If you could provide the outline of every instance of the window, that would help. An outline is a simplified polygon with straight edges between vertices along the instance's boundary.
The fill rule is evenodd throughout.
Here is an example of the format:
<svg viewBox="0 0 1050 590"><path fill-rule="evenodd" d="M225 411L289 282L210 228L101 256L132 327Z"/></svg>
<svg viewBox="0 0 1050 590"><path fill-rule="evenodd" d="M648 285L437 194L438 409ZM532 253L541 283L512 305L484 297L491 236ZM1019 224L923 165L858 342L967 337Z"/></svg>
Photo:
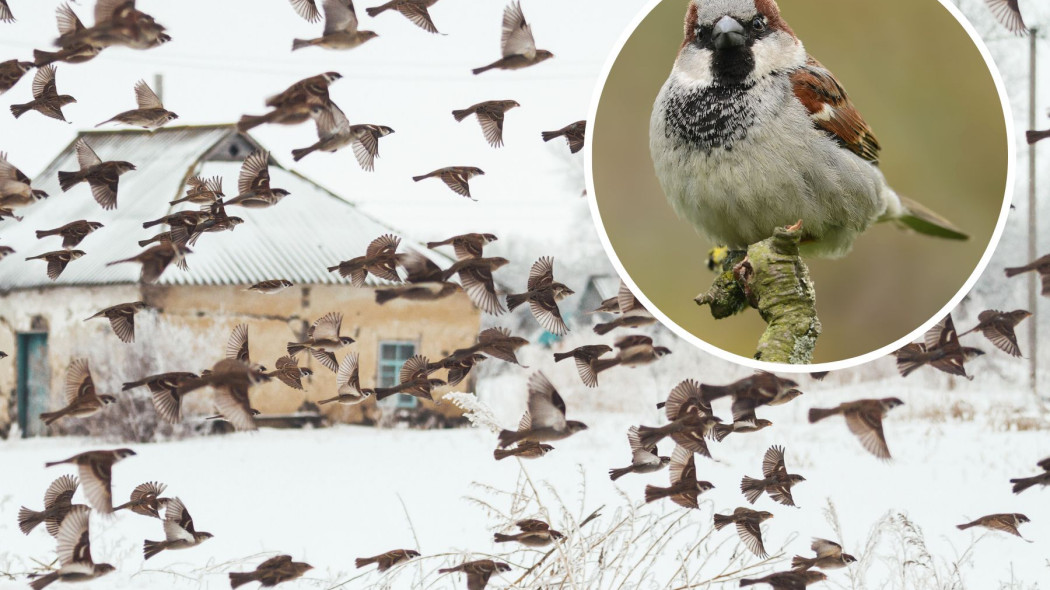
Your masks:
<svg viewBox="0 0 1050 590"><path fill-rule="evenodd" d="M393 387L399 383L399 373L403 364L415 354L416 346L414 342L396 341L382 341L379 345L379 360L378 387ZM418 406L419 400L411 395L403 394L398 394L385 399L384 403L397 408L414 408Z"/></svg>

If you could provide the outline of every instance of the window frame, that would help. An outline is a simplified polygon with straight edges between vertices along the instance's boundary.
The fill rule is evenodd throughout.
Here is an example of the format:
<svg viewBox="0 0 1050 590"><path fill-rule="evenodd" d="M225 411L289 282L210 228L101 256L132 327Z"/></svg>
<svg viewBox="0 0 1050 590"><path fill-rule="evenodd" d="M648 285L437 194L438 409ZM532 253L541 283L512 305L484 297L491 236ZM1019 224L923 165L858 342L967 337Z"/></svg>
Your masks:
<svg viewBox="0 0 1050 590"><path fill-rule="evenodd" d="M419 352L419 340L395 339L386 340L379 339L377 349L376 384L380 387L389 387L397 384L397 375L405 362ZM410 395L399 393L382 400L380 404L397 409L414 409L419 407L419 399ZM383 358L384 346L394 346L398 347L395 357L400 353L400 346L411 346L412 350L408 357L403 359L387 360ZM395 366L395 383L385 386L382 382L383 374L383 367Z"/></svg>

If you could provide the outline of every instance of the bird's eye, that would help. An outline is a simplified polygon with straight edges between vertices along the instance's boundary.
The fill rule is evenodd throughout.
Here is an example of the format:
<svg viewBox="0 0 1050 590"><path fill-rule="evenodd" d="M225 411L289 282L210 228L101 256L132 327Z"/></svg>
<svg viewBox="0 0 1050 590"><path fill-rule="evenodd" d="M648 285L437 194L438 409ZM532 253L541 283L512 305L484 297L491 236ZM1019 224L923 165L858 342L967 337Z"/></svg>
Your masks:
<svg viewBox="0 0 1050 590"><path fill-rule="evenodd" d="M761 16L756 16L752 22L752 27L754 31L760 32L764 31L767 26L767 22L765 17Z"/></svg>
<svg viewBox="0 0 1050 590"><path fill-rule="evenodd" d="M698 26L695 33L696 42L702 45L707 43L710 39L713 31L713 27L704 25L706 26Z"/></svg>

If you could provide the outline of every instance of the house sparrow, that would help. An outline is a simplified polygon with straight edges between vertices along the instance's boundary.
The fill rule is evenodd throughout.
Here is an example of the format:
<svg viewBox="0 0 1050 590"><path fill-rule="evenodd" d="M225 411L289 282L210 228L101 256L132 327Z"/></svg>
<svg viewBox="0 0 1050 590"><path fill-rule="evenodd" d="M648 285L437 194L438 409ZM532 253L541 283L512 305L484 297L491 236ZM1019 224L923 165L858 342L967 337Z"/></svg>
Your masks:
<svg viewBox="0 0 1050 590"><path fill-rule="evenodd" d="M336 375L337 395L334 397L318 401L317 405L324 405L328 403L337 402L343 405L356 405L366 400L374 394L374 389L363 389L360 384L359 373L359 355L355 353L349 353L340 361Z"/></svg>
<svg viewBox="0 0 1050 590"><path fill-rule="evenodd" d="M365 567L374 563L379 565L376 571L385 572L395 565L407 562L420 556L419 551L404 549L395 549L376 556L360 558L355 558L355 564L356 568L360 568Z"/></svg>
<svg viewBox="0 0 1050 590"><path fill-rule="evenodd" d="M375 302L380 305L389 301L400 298L412 301L434 301L448 297L461 290L459 285L449 282L431 283L390 287L376 290Z"/></svg>
<svg viewBox="0 0 1050 590"><path fill-rule="evenodd" d="M755 556L765 559L769 556L765 549L761 534L761 522L774 517L772 513L764 511L757 511L742 507L738 507L729 515L713 514L715 530L719 530L732 523L736 525L737 533L740 539Z"/></svg>
<svg viewBox="0 0 1050 590"><path fill-rule="evenodd" d="M333 153L350 145L362 170L374 171L374 160L378 155L378 146L379 138L392 134L394 130L387 126L371 124L351 125L342 111L334 104L328 107L313 106L319 140L309 147L292 150L293 159L297 162L315 151L322 151Z"/></svg>
<svg viewBox="0 0 1050 590"><path fill-rule="evenodd" d="M632 464L626 467L609 470L610 479L614 481L629 473L651 473L664 468L670 461L670 457L658 456L656 447L643 447L640 442L638 427L632 426L628 431L628 440L632 455Z"/></svg>
<svg viewBox="0 0 1050 590"><path fill-rule="evenodd" d="M144 559L147 560L164 550L175 550L191 548L213 537L212 533L204 532L197 532L194 527L193 519L181 500L177 497L164 502L165 516L163 526L166 538L164 541L144 540Z"/></svg>
<svg viewBox="0 0 1050 590"><path fill-rule="evenodd" d="M62 250L49 252L39 255L25 258L27 261L34 260L44 260L48 263L47 272L48 278L53 281L58 279L68 264L72 261L83 257L86 253L80 250Z"/></svg>
<svg viewBox="0 0 1050 590"><path fill-rule="evenodd" d="M178 115L165 109L160 99L144 80L139 80L134 88L138 108L120 113L112 118L97 125L96 128L109 123L118 123L150 130L157 129L178 118Z"/></svg>
<svg viewBox="0 0 1050 590"><path fill-rule="evenodd" d="M964 364L966 360L984 353L976 349L965 349L961 345L950 313L924 334L924 343L906 345L895 353L897 367L902 377L906 377L920 367L928 365L947 374L971 378L966 372Z"/></svg>
<svg viewBox="0 0 1050 590"><path fill-rule="evenodd" d="M541 136L544 142L548 142L559 137L565 137L572 154L578 153L584 146L586 131L586 120L582 120L570 124L558 130L541 132Z"/></svg>
<svg viewBox="0 0 1050 590"><path fill-rule="evenodd" d="M522 441L531 441L540 443L561 440L588 428L584 423L576 421L567 421L565 417L566 407L560 395L546 377L538 371L530 377L528 384L528 409L518 431L502 430L499 434L499 448L506 448L515 443Z"/></svg>
<svg viewBox="0 0 1050 590"><path fill-rule="evenodd" d="M308 377L313 375L313 370L306 368L299 368L297 358L287 356L281 356L275 362L275 370L268 374L272 377L276 377L283 383L289 387L296 390L303 390L302 381L302 377Z"/></svg>
<svg viewBox="0 0 1050 590"><path fill-rule="evenodd" d="M436 379L430 379L428 368L429 363L426 357L419 355L415 355L401 365L399 373L399 382L396 386L373 389L376 401L380 401L394 394L410 395L422 400L433 401L432 392L433 388L445 385L444 381Z"/></svg>
<svg viewBox="0 0 1050 590"><path fill-rule="evenodd" d="M451 111L453 116L458 123L471 115L475 115L480 125L486 140L491 146L497 148L503 146L503 131L504 115L508 110L521 106L518 102L511 100L497 100L478 103L464 109Z"/></svg>
<svg viewBox="0 0 1050 590"><path fill-rule="evenodd" d="M299 39L293 39L292 51L311 46L318 46L326 49L341 50L353 49L378 36L374 31L358 30L358 20L352 0L322 0L322 5L325 17L325 28L321 37L307 40Z"/></svg>
<svg viewBox="0 0 1050 590"><path fill-rule="evenodd" d="M105 563L94 563L91 553L89 525L90 508L86 506L77 506L71 509L59 528L57 539L58 543L57 551L60 568L36 579L29 584L33 590L41 590L56 581L71 582L80 582L94 579L114 571L116 567Z"/></svg>
<svg viewBox="0 0 1050 590"><path fill-rule="evenodd" d="M186 227L192 229L200 222L210 217L209 211L205 210L184 210L165 215L159 218L143 222L142 227L146 229L160 225L167 225L172 228L180 227Z"/></svg>
<svg viewBox="0 0 1050 590"><path fill-rule="evenodd" d="M559 336L566 334L569 330L562 318L557 303L562 300L574 294L574 291L562 283L554 281L553 272L554 257L546 256L535 262L531 268L527 283L527 291L520 294L508 294L506 298L508 310L512 311L528 301L531 313L543 328L551 333Z"/></svg>
<svg viewBox="0 0 1050 590"><path fill-rule="evenodd" d="M30 110L34 110L48 117L66 122L65 117L61 109L65 106L77 102L73 96L58 94L55 77L56 69L54 65L48 65L38 70L34 78L32 92L34 100L28 103L11 105L10 110L16 119Z"/></svg>
<svg viewBox="0 0 1050 590"><path fill-rule="evenodd" d="M806 480L802 476L788 473L785 465L784 454L785 450L783 446L774 445L767 450L764 457L762 469L764 478L760 480L745 476L742 480L740 489L750 503L754 504L765 491L775 501L788 506L795 506L790 489L796 484Z"/></svg>
<svg viewBox="0 0 1050 590"><path fill-rule="evenodd" d="M182 218L180 224L171 226L171 239L176 244L194 246L199 238L206 233L214 233L234 230L239 225L245 223L242 218L228 215L223 200L219 199L210 205L206 206L206 210L199 211L200 215L190 215ZM283 196L277 196L274 203ZM179 213L193 213L193 210ZM262 206L254 203L253 206ZM275 189L275 193L281 189Z"/></svg>
<svg viewBox="0 0 1050 590"><path fill-rule="evenodd" d="M440 360L429 364L427 370L431 372L443 369L447 369L447 385L451 386L455 386L462 382L474 367L479 363L484 361L487 357L481 354L464 354L454 353Z"/></svg>
<svg viewBox="0 0 1050 590"><path fill-rule="evenodd" d="M254 419L254 414L249 402L249 390L251 386L271 378L258 368L237 360L224 359L215 364L211 371L196 379L190 379L182 383L174 395L180 399L188 393L203 387L210 387L215 391L214 402L216 408L225 420L232 424L236 431L256 430L257 426Z"/></svg>
<svg viewBox="0 0 1050 590"><path fill-rule="evenodd" d="M6 153L0 151L0 205L5 208L0 211L0 221L5 217L12 217L20 222L21 218L14 215L12 208L30 205L37 201L50 196L44 191L32 188L30 179L22 172L8 161Z"/></svg>
<svg viewBox="0 0 1050 590"><path fill-rule="evenodd" d="M334 352L354 342L353 338L340 336L343 314L338 312L330 312L314 322L307 333L307 339L300 343L287 342L287 351L289 356L295 357L304 350L309 350L312 356L325 367L334 372L338 372L338 364L335 357Z"/></svg>
<svg viewBox="0 0 1050 590"><path fill-rule="evenodd" d="M127 457L136 455L135 451L125 448L112 450L84 452L64 460L45 463L45 468L61 464L72 464L78 467L79 476L84 488L85 494L91 507L103 514L109 514L113 512L111 485L112 468L115 463ZM59 536L61 540L62 535L60 530Z"/></svg>
<svg viewBox="0 0 1050 590"><path fill-rule="evenodd" d="M709 402L728 396L732 398L733 430L741 432L755 431L758 426L755 409L764 406L782 405L798 397L802 392L796 388L797 384L794 380L780 377L764 371L758 371L752 375L723 386L703 384L700 388L705 400ZM717 435L726 433L723 428Z"/></svg>
<svg viewBox="0 0 1050 590"><path fill-rule="evenodd" d="M439 169L426 174L412 177L415 183L428 178L439 178L443 182L455 193L475 201L470 192L469 181L473 177L486 174L481 168L462 166L453 166Z"/></svg>
<svg viewBox="0 0 1050 590"><path fill-rule="evenodd" d="M797 571L779 572L771 574L762 578L752 579L740 579L740 587L749 586L759 584L767 584L771 586L772 590L803 590L810 585L827 579L826 574L818 571L805 571Z"/></svg>
<svg viewBox="0 0 1050 590"><path fill-rule="evenodd" d="M1050 297L1050 255L1046 255L1024 266L1018 267L1006 268L1005 273L1008 278L1029 272L1036 271L1040 276L1042 288L1041 293L1043 296Z"/></svg>
<svg viewBox="0 0 1050 590"><path fill-rule="evenodd" d="M14 59L0 62L0 96L15 86L28 71L34 67L33 62L26 62Z"/></svg>
<svg viewBox="0 0 1050 590"><path fill-rule="evenodd" d="M713 484L707 481L696 480L695 453L681 446L676 446L670 460L670 487L661 487L649 485L645 487L645 501L649 503L664 498L668 498L674 503L687 508L699 508L697 499L700 494L714 488Z"/></svg>
<svg viewBox="0 0 1050 590"><path fill-rule="evenodd" d="M522 441L513 447L506 449L495 449L493 453L495 460L499 461L508 457L515 456L524 459L532 459L542 457L549 451L554 450L553 446L530 441Z"/></svg>
<svg viewBox="0 0 1050 590"><path fill-rule="evenodd" d="M604 335L618 328L638 328L653 324L657 322L656 318L649 312L643 308L637 310L624 313L610 322L596 324L593 329L596 334L600 335Z"/></svg>
<svg viewBox="0 0 1050 590"><path fill-rule="evenodd" d="M467 586L468 590L483 590L487 585L489 580L493 573L502 572L507 572L511 570L511 566L505 563L496 561L489 559L466 562L450 568L439 569L438 573L462 572L466 574L467 578Z"/></svg>
<svg viewBox="0 0 1050 590"><path fill-rule="evenodd" d="M482 258L483 254L483 248L489 244L498 240L496 235L488 233L469 233L467 234L457 235L442 241L429 242L426 244L429 249L435 249L441 246L452 245L457 260L461 260L475 258Z"/></svg>
<svg viewBox="0 0 1050 590"><path fill-rule="evenodd" d="M693 453L698 453L706 457L711 457L705 438L713 437L713 428L722 421L712 414L711 406L702 398L699 384L694 380L689 379L681 382L673 388L669 395L664 408L669 423L660 427L638 426L639 444L645 448L652 448L665 437L669 436L681 447Z"/></svg>
<svg viewBox="0 0 1050 590"><path fill-rule="evenodd" d="M497 327L486 329L479 334L477 343L466 350L473 352L479 352L491 357L521 366L516 356L516 351L522 347L528 345L529 341L520 337L512 336L508 328Z"/></svg>
<svg viewBox="0 0 1050 590"><path fill-rule="evenodd" d="M167 487L165 484L151 481L139 485L134 488L130 495L130 501L114 508L114 512L124 509L129 509L133 512L141 515L156 518L160 518L159 509L172 500L169 498L162 498L161 495Z"/></svg>
<svg viewBox="0 0 1050 590"><path fill-rule="evenodd" d="M127 303L112 306L104 309L86 319L87 322L92 319L104 317L108 319L114 332L122 342L129 343L134 342L135 337L134 326L134 317L140 311L152 308L152 306L142 301Z"/></svg>
<svg viewBox="0 0 1050 590"><path fill-rule="evenodd" d="M350 277L354 287L364 287L367 276L370 273L382 279L394 282L402 282L397 272L398 261L396 251L402 239L392 234L385 234L373 240L366 249L365 255L341 262L337 265L328 268L328 272L338 272L342 278Z"/></svg>
<svg viewBox="0 0 1050 590"><path fill-rule="evenodd" d="M602 344L597 345L584 345L564 353L554 353L553 356L556 363L569 358L573 358L579 375L585 386L590 387L597 387L597 374L594 369L593 364L600 357L608 352L612 351L612 347Z"/></svg>
<svg viewBox="0 0 1050 590"><path fill-rule="evenodd" d="M166 34L164 26L156 22L152 16L136 9L134 0L110 0L95 3L94 25L74 33L60 36L55 42L62 48L69 48L86 44L101 47L120 46L142 50L153 48L170 41L171 37Z"/></svg>
<svg viewBox="0 0 1050 590"><path fill-rule="evenodd" d="M293 562L290 555L279 555L266 560L258 566L253 572L243 573L229 573L231 588L235 588L253 581L259 581L262 587L273 587L280 583L296 579L314 567L304 562Z"/></svg>
<svg viewBox="0 0 1050 590"><path fill-rule="evenodd" d="M283 279L272 279L255 284L245 289L248 291L252 291L268 295L271 295L279 293L293 286L293 282Z"/></svg>
<svg viewBox="0 0 1050 590"><path fill-rule="evenodd" d="M521 532L514 534L494 533L494 543L516 542L529 547L544 547L549 545L553 542L562 539L565 535L558 531L551 529L549 523L536 519L526 519L515 523Z"/></svg>
<svg viewBox="0 0 1050 590"><path fill-rule="evenodd" d="M1017 310L1010 312L1004 312L996 310L985 310L978 315L979 322L977 326L959 335L961 337L978 330L998 348L1016 357L1021 356L1021 352L1017 340L1014 328L1022 321L1031 316L1031 312L1024 310Z"/></svg>
<svg viewBox="0 0 1050 590"><path fill-rule="evenodd" d="M188 188L185 196L169 202L173 206L184 202L188 202L198 204L212 204L217 200L225 197L222 187L223 178L218 176L207 179L199 176L195 176L186 181Z"/></svg>
<svg viewBox="0 0 1050 590"><path fill-rule="evenodd" d="M492 272L510 263L507 259L500 257L474 258L459 260L443 272L442 279L446 281L454 275L458 275L463 289L474 304L483 312L493 315L500 315L506 311L497 297Z"/></svg>
<svg viewBox="0 0 1050 590"><path fill-rule="evenodd" d="M282 199L290 194L287 190L276 188L271 188L268 166L270 157L267 151L256 151L249 155L243 163L238 180L238 195L224 204L231 206L240 206L257 209L269 207L275 205Z"/></svg>
<svg viewBox="0 0 1050 590"><path fill-rule="evenodd" d="M426 31L432 33L439 33L429 14L428 8L434 5L438 0L392 0L382 5L377 7L366 8L366 12L369 16L374 17L381 13L391 9L397 11L414 24Z"/></svg>
<svg viewBox="0 0 1050 590"><path fill-rule="evenodd" d="M72 507L72 499L79 485L78 479L71 475L63 475L52 482L47 488L44 498L44 507L42 511L34 511L22 506L19 511L17 519L19 528L26 536L38 525L44 522L47 532L53 537L57 537L61 523L68 514Z"/></svg>
<svg viewBox="0 0 1050 590"><path fill-rule="evenodd" d="M1007 29L1012 33L1019 36L1024 36L1028 34L1029 30L1023 21L1019 6L1019 0L984 0L998 21Z"/></svg>
<svg viewBox="0 0 1050 590"><path fill-rule="evenodd" d="M119 177L124 174L137 169L133 164L123 161L115 161L103 162L82 137L76 144L76 150L80 171L76 172L58 172L58 179L63 192L67 192L74 186L82 182L87 182L91 189L93 197L105 210L111 210L117 208L117 200Z"/></svg>
<svg viewBox="0 0 1050 590"><path fill-rule="evenodd" d="M16 20L6 0L0 0L0 22L10 23Z"/></svg>
<svg viewBox="0 0 1050 590"><path fill-rule="evenodd" d="M50 52L39 50L34 50L34 65L39 68L57 62L64 62L72 64L84 63L93 59L101 53L103 47L87 43L74 43L56 52ZM68 4L62 4L56 10L56 18L60 37L69 38L81 33L86 28L78 17L72 10Z"/></svg>
<svg viewBox="0 0 1050 590"><path fill-rule="evenodd" d="M185 257L193 251L188 247L170 242L162 242L133 257L108 263L107 266L123 263L132 262L141 264L141 270L140 281L146 283L153 283L157 281L169 265L174 262L182 271L188 268Z"/></svg>
<svg viewBox="0 0 1050 590"><path fill-rule="evenodd" d="M614 344L618 350L612 358L598 358L586 365L577 364L581 377L585 384L592 382L597 386L597 374L615 366L636 367L650 364L671 353L669 348L654 345L651 337L639 334L624 336L616 340Z"/></svg>
<svg viewBox="0 0 1050 590"><path fill-rule="evenodd" d="M844 553L840 544L824 539L814 538L810 549L816 553L816 558L807 558L800 556L795 556L790 563L793 570L807 570L815 567L821 569L840 569L857 560L854 556Z"/></svg>
<svg viewBox="0 0 1050 590"><path fill-rule="evenodd" d="M957 525L957 529L964 530L977 526L993 530L998 530L1023 538L1017 528L1024 523L1030 522L1029 518L1023 514L1017 513L1009 513L1007 514L995 514L984 516L966 524Z"/></svg>
<svg viewBox="0 0 1050 590"><path fill-rule="evenodd" d="M516 0L505 7L502 24L501 48L502 58L488 65L473 69L473 74L477 75L492 69L515 70L535 65L555 56L548 50L537 50L530 24L526 21L520 5L520 1Z"/></svg>
<svg viewBox="0 0 1050 590"><path fill-rule="evenodd" d="M895 194L878 168L878 142L830 71L810 56L781 15L775 1L737 0L706 2L691 0L685 20L685 37L671 73L654 104L650 129L650 148L660 185L677 214L715 242L738 250L770 237L774 228L803 223L803 254L839 258L849 251L855 238L877 220L892 220L920 232L952 239L967 239L966 235L927 208Z"/></svg>
<svg viewBox="0 0 1050 590"><path fill-rule="evenodd" d="M304 19L311 23L315 23L321 21L321 15L314 0L291 0L291 3L296 13Z"/></svg>
<svg viewBox="0 0 1050 590"><path fill-rule="evenodd" d="M86 220L78 220L50 230L36 230L36 238L41 239L51 236L60 236L63 238L62 247L66 249L72 249L78 245L86 237L93 232L103 227L103 224L98 222L90 222Z"/></svg>
<svg viewBox="0 0 1050 590"><path fill-rule="evenodd" d="M263 124L269 123L287 125L297 125L315 117L313 106L327 107L332 104L328 89L333 82L342 78L338 72L326 72L297 82L284 91L267 99L266 106L271 107L272 111L264 115L258 116L248 115L242 116L237 126L239 131L244 132Z"/></svg>
<svg viewBox="0 0 1050 590"><path fill-rule="evenodd" d="M843 415L850 430L861 442L865 449L880 459L889 460L891 456L886 442L882 424L882 420L889 411L905 403L898 398L893 397L880 399L867 399L843 403L831 409L810 408L808 418L810 423L815 423L828 417L839 414Z"/></svg>
<svg viewBox="0 0 1050 590"><path fill-rule="evenodd" d="M186 372L170 372L147 377L138 381L123 383L123 391L128 391L145 385L150 391L155 409L159 417L167 423L175 424L181 422L181 394L178 389L184 384L198 378L198 374Z"/></svg>

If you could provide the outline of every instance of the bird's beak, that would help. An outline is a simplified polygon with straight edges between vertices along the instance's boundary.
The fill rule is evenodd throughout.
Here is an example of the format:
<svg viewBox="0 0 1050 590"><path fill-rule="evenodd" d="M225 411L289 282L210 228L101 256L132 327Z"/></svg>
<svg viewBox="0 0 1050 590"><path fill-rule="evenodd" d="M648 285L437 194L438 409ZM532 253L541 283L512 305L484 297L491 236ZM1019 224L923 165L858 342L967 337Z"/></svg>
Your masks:
<svg viewBox="0 0 1050 590"><path fill-rule="evenodd" d="M740 47L745 45L747 40L747 35L742 25L735 19L727 15L725 16L715 24L712 34L712 39L714 47L718 50L722 50Z"/></svg>

